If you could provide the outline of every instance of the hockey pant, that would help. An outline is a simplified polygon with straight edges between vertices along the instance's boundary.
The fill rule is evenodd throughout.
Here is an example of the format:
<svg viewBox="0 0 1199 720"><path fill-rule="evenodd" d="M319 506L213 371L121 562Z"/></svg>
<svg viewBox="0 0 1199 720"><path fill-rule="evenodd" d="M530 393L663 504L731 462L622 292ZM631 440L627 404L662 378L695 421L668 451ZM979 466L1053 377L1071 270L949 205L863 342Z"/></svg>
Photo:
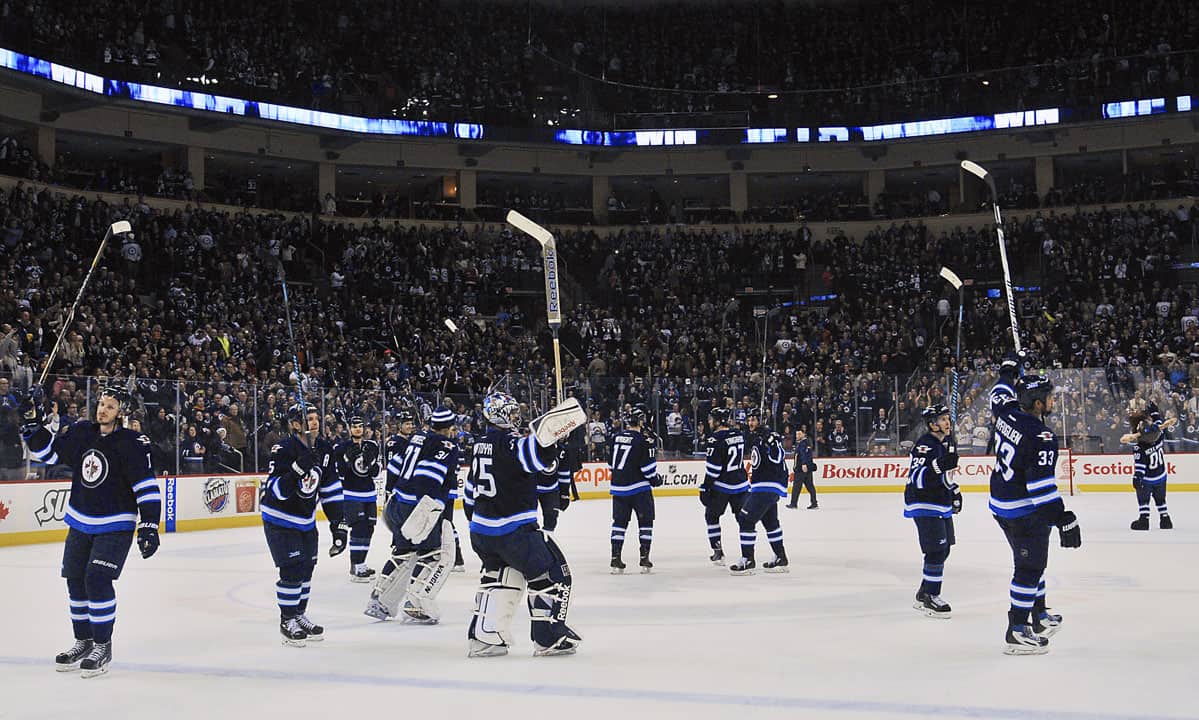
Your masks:
<svg viewBox="0 0 1199 720"><path fill-rule="evenodd" d="M539 654L573 645L581 638L566 625L573 579L567 561L553 538L532 524L519 527L506 535L487 535L471 532L472 547L483 561L483 574L469 633L469 638L489 645L506 647L511 644L510 624L521 590L518 575L526 581L528 611L531 618L531 637Z"/></svg>
<svg viewBox="0 0 1199 720"><path fill-rule="evenodd" d="M130 531L89 534L70 527L64 547L61 575L67 582L69 598L69 612L75 639L83 640L91 639L98 643L110 642L115 622L116 602L113 581L118 579L132 544L134 532Z"/></svg>
<svg viewBox="0 0 1199 720"><path fill-rule="evenodd" d="M1010 592L1009 626L1029 624L1030 611L1039 612L1046 607L1044 572L1047 565L1049 544L1054 521L1060 511L1060 504L1053 504L1018 518L995 518L1003 530L1013 553L1014 569Z"/></svg>
<svg viewBox="0 0 1199 720"><path fill-rule="evenodd" d="M313 572L317 561L318 533L316 529L302 530L280 526L269 522L263 522L264 531L274 563L278 569L279 579L276 586L277 600L281 615L284 619L305 614L309 597Z"/></svg>
<svg viewBox="0 0 1199 720"><path fill-rule="evenodd" d="M776 556L785 557L782 531L778 516L778 502L780 498L777 494L766 492L752 492L747 494L744 503L736 515L740 534L741 557L754 561L757 535L756 528L757 523L761 522L767 534L768 541Z"/></svg>
<svg viewBox="0 0 1199 720"><path fill-rule="evenodd" d="M652 545L655 514L654 498L652 492L648 490L630 495L613 495L612 500L612 511L611 546L613 557L620 557L631 517L635 514L637 519L639 544L641 556L648 556Z"/></svg>
<svg viewBox="0 0 1199 720"><path fill-rule="evenodd" d="M712 549L722 548L720 519L727 507L735 517L740 512L748 493L728 494L712 489L708 494L708 504L705 508L705 520L707 527L708 540Z"/></svg>
<svg viewBox="0 0 1199 720"><path fill-rule="evenodd" d="M922 581L918 590L933 596L939 595L941 591L945 563L955 542L955 534L952 516L948 518L934 517L914 517L921 550L924 556L922 572Z"/></svg>
<svg viewBox="0 0 1199 720"><path fill-rule="evenodd" d="M1152 499L1157 508L1159 516L1168 516L1169 512L1166 502L1166 481L1152 484L1142 483L1135 489L1139 508L1139 514L1141 518L1148 518L1150 514L1150 499Z"/></svg>
<svg viewBox="0 0 1199 720"><path fill-rule="evenodd" d="M344 520L349 527L349 541L348 546L350 563L352 567L365 563L376 523L378 514L377 504L373 502L359 502L347 500L343 502Z"/></svg>

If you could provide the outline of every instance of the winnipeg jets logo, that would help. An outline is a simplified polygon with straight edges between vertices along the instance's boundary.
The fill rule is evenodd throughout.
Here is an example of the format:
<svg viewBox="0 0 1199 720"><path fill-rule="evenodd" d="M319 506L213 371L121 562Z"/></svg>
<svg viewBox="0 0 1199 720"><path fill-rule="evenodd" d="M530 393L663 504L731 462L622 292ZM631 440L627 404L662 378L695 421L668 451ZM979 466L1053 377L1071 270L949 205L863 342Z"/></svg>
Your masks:
<svg viewBox="0 0 1199 720"><path fill-rule="evenodd" d="M321 473L319 468L314 467L301 479L299 491L302 496L310 496L314 494L320 482L321 477Z"/></svg>
<svg viewBox="0 0 1199 720"><path fill-rule="evenodd" d="M928 445L918 445L915 449L918 454L924 454L928 453L931 449Z"/></svg>
<svg viewBox="0 0 1199 720"><path fill-rule="evenodd" d="M1054 441L1054 433L1050 431L1045 431L1038 434L1038 438L1046 442Z"/></svg>
<svg viewBox="0 0 1199 720"><path fill-rule="evenodd" d="M103 483L108 474L108 461L103 453L95 449L90 449L84 453L79 467L82 484L88 488L94 488Z"/></svg>

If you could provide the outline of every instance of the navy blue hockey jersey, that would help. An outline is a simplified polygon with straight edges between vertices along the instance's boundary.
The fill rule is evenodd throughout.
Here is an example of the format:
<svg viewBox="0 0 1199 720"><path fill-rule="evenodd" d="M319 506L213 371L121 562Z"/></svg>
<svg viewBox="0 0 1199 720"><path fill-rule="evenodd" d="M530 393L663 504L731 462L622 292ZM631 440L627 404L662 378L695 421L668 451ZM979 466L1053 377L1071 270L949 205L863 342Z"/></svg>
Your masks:
<svg viewBox="0 0 1199 720"><path fill-rule="evenodd" d="M1149 436L1156 436L1152 442L1138 442L1135 447L1133 456L1134 468L1134 478L1146 484L1154 485L1166 482L1167 478L1167 470L1165 458L1165 450L1166 434L1162 432L1159 423L1153 422L1142 429L1142 437Z"/></svg>
<svg viewBox="0 0 1199 720"><path fill-rule="evenodd" d="M944 443L930 433L926 433L918 439L910 452L909 480L904 490L904 517L951 517L955 485L940 464L948 451Z"/></svg>
<svg viewBox="0 0 1199 720"><path fill-rule="evenodd" d="M356 443L352 440L345 440L335 447L333 453L333 466L342 484L344 500L369 503L377 501L375 479L379 471L379 449L376 442L368 440Z"/></svg>
<svg viewBox="0 0 1199 720"><path fill-rule="evenodd" d="M403 459L411 437L400 434L395 434L388 439L385 446L386 477L385 490L389 497L397 482L402 469Z"/></svg>
<svg viewBox="0 0 1199 720"><path fill-rule="evenodd" d="M532 435L522 436L516 432L491 427L474 445L472 462L464 490L464 502L473 508L470 523L471 532L487 535L506 535L521 526L537 522L536 488L539 476L552 462L557 453L557 447L541 447Z"/></svg>
<svg viewBox="0 0 1199 720"><path fill-rule="evenodd" d="M739 431L726 429L717 431L708 438L706 445L706 468L704 486L726 494L739 494L749 490L749 482L744 465L745 457L745 436Z"/></svg>
<svg viewBox="0 0 1199 720"><path fill-rule="evenodd" d="M638 430L624 430L614 436L612 440L613 446L611 460L610 493L615 496L625 496L651 491L652 484L657 478L656 445Z"/></svg>
<svg viewBox="0 0 1199 720"><path fill-rule="evenodd" d="M334 522L340 519L343 495L341 482L328 466L331 455L328 443L319 438L311 449L298 435L293 434L272 447L266 481L261 492L260 506L263 521L279 526L302 530L315 529L316 509L318 498L330 520Z"/></svg>
<svg viewBox="0 0 1199 720"><path fill-rule="evenodd" d="M752 434L747 437L751 443L751 493L771 493L785 498L787 492L788 472L785 461L785 451L778 437L772 433Z"/></svg>
<svg viewBox="0 0 1199 720"><path fill-rule="evenodd" d="M79 531L90 534L133 531L138 521L158 523L161 515L162 494L151 463L151 443L148 437L121 427L106 435L101 433L99 424L91 421L79 421L72 425L66 433L54 436L45 428L39 428L26 439L32 458L47 465L66 464L73 469L72 485L65 515L65 524Z"/></svg>
<svg viewBox="0 0 1199 720"><path fill-rule="evenodd" d="M456 489L459 460L459 450L455 441L430 430L415 433L411 437L401 461L398 480L393 490L393 495L399 502L411 505L417 504L422 496L430 496L444 505L450 500L451 492Z"/></svg>
<svg viewBox="0 0 1199 720"><path fill-rule="evenodd" d="M1010 385L1000 380L993 388L990 399L994 422L996 462L990 478L990 508L995 515L1002 517L1022 517L1052 503L1064 508L1058 489L1055 476L1058 450L1058 437L1038 418L1021 410Z"/></svg>

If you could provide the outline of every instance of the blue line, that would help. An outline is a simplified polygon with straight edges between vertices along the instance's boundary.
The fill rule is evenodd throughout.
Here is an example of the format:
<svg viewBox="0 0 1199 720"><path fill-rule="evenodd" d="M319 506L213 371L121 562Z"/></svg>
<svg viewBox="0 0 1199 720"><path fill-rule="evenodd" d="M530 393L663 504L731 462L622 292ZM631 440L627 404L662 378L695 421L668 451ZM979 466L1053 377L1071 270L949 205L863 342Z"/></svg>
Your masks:
<svg viewBox="0 0 1199 720"><path fill-rule="evenodd" d="M977 706L964 706L790 697L750 696L612 687L592 687L542 685L523 683L495 683L450 679L390 677L326 673L314 674L259 669L120 662L118 670L144 673L272 681L361 685L385 687L475 692L507 695L642 701L671 704L683 703L717 706L922 716L929 717L961 717L1006 720L1195 720L1195 716L1102 713L1091 711L1063 711ZM48 667L49 662L43 658L0 656L0 665L26 667Z"/></svg>

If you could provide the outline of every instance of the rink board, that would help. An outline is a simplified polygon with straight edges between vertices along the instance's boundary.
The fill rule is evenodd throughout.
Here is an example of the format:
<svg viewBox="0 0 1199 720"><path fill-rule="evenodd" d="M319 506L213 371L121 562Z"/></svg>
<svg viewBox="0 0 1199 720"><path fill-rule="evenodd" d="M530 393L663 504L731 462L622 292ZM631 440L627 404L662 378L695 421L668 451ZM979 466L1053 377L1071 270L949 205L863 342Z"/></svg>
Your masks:
<svg viewBox="0 0 1199 720"><path fill-rule="evenodd" d="M169 532L260 525L258 493L265 474L164 477L160 479L164 503L163 532ZM70 492L68 481L0 482L0 546L62 540L67 528L63 520ZM818 459L814 479L818 492L897 492L906 484L908 465L907 457L878 457L874 458ZM1072 485L1074 492L1131 492L1132 461L1128 455L1115 455L1063 455L1058 466L1059 487L1066 493ZM704 460L664 460L657 463L662 485L653 492L660 496L696 494L703 479ZM1189 481L1199 473L1199 454L1167 455L1170 491L1199 491L1199 483ZM588 463L574 476L581 499L609 498L609 469L605 463ZM986 492L993 463L991 457L961 459L957 481L966 492ZM465 480L466 468L459 471L459 485ZM377 482L380 498L383 494L382 477Z"/></svg>

